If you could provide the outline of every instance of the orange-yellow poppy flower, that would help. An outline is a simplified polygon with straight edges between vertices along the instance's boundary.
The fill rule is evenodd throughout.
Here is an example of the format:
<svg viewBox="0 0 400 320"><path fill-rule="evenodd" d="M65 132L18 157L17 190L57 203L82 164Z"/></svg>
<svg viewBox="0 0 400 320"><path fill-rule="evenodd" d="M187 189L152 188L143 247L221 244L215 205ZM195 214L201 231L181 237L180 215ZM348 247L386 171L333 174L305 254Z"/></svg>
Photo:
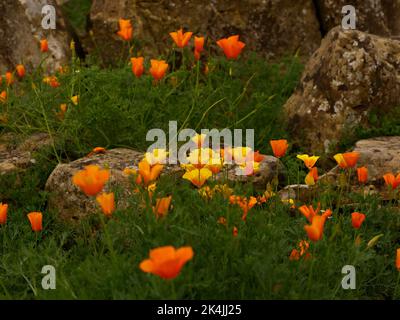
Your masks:
<svg viewBox="0 0 400 320"><path fill-rule="evenodd" d="M172 196L167 196L169 197L165 197L157 199L156 200L156 204L154 208L153 206L153 211L157 216L158 217L162 217L166 215L168 213L170 206L172 198Z"/></svg>
<svg viewBox="0 0 400 320"><path fill-rule="evenodd" d="M60 85L60 84L56 76L48 76L43 78L43 82L49 85L54 88L59 87Z"/></svg>
<svg viewBox="0 0 400 320"><path fill-rule="evenodd" d="M185 32L184 34L182 29L179 30L174 32L171 32L170 35L172 39L173 39L176 45L180 48L181 48L185 47L188 43L193 33L191 32Z"/></svg>
<svg viewBox="0 0 400 320"><path fill-rule="evenodd" d="M368 180L368 169L365 167L359 167L361 168L357 168L357 172L358 180L360 183L365 184Z"/></svg>
<svg viewBox="0 0 400 320"><path fill-rule="evenodd" d="M23 78L24 77L26 72L25 67L21 64L20 64L16 66L16 72L19 78Z"/></svg>
<svg viewBox="0 0 400 320"><path fill-rule="evenodd" d="M78 105L79 101L79 95L74 95L76 96L71 97L71 101L74 105Z"/></svg>
<svg viewBox="0 0 400 320"><path fill-rule="evenodd" d="M45 52L47 52L49 48L48 47L48 43L47 39L44 39L40 40L40 51L44 53Z"/></svg>
<svg viewBox="0 0 400 320"><path fill-rule="evenodd" d="M399 272L400 272L400 248L398 248L396 252L396 267Z"/></svg>
<svg viewBox="0 0 400 320"><path fill-rule="evenodd" d="M114 193L103 193L96 197L96 201L98 202L101 207L103 214L110 217L115 210L115 198Z"/></svg>
<svg viewBox="0 0 400 320"><path fill-rule="evenodd" d="M119 30L117 33L120 38L126 41L130 41L132 38L133 29L131 23L131 21L126 19L119 19Z"/></svg>
<svg viewBox="0 0 400 320"><path fill-rule="evenodd" d="M301 154L303 155L297 155L297 158L303 161L306 167L311 170L315 165L317 161L320 157L318 156L310 156L306 154Z"/></svg>
<svg viewBox="0 0 400 320"><path fill-rule="evenodd" d="M1 92L0 95L0 102L5 103L7 100L7 93L5 90Z"/></svg>
<svg viewBox="0 0 400 320"><path fill-rule="evenodd" d="M283 139L279 140L271 140L270 143L273 153L275 157L279 158L283 157L286 153L288 146L287 140Z"/></svg>
<svg viewBox="0 0 400 320"><path fill-rule="evenodd" d="M139 174L136 180L137 185L142 183L146 186L147 186L158 178L162 171L164 166L160 164L157 163L153 165L150 165L148 161L145 159L141 160L138 165L138 170Z"/></svg>
<svg viewBox="0 0 400 320"><path fill-rule="evenodd" d="M195 169L188 171L184 174L182 178L188 180L197 187L201 188L207 180L208 179L212 176L212 172L210 169L206 168L203 168L199 169Z"/></svg>
<svg viewBox="0 0 400 320"><path fill-rule="evenodd" d="M183 247L176 249L172 246L166 246L162 247L156 248L150 251L149 258L141 262L139 267L143 272L150 273L154 274L164 279L172 279L179 275L182 268L187 262L193 258L194 253L192 247Z"/></svg>
<svg viewBox="0 0 400 320"><path fill-rule="evenodd" d="M83 170L79 171L74 175L72 179L73 183L81 189L86 195L91 196L97 195L104 187L105 183L109 180L110 174L109 170L101 170L99 166L95 165L88 165Z"/></svg>
<svg viewBox="0 0 400 320"><path fill-rule="evenodd" d="M357 212L353 212L351 215L352 220L352 224L353 228L358 229L360 228L366 217L365 214Z"/></svg>
<svg viewBox="0 0 400 320"><path fill-rule="evenodd" d="M134 75L138 78L140 78L142 75L144 71L144 67L143 62L144 64L144 58L142 57L132 57L131 59L132 71Z"/></svg>
<svg viewBox="0 0 400 320"><path fill-rule="evenodd" d="M221 48L222 48L227 59L237 59L241 52L245 46L245 43L239 41L239 35L234 35L227 38L224 38L217 41L217 45Z"/></svg>
<svg viewBox="0 0 400 320"><path fill-rule="evenodd" d="M307 175L305 179L305 183L310 186L315 185L318 180L318 171L317 167L312 167Z"/></svg>
<svg viewBox="0 0 400 320"><path fill-rule="evenodd" d="M355 167L359 158L360 154L357 152L347 152L349 153L345 153L341 154L341 153L335 155L334 158L338 164L342 169L346 169Z"/></svg>
<svg viewBox="0 0 400 320"><path fill-rule="evenodd" d="M390 186L394 191L400 184L400 173L396 176L392 173L388 173L383 176L383 177L387 186Z"/></svg>
<svg viewBox="0 0 400 320"><path fill-rule="evenodd" d="M40 212L32 212L27 215L27 216L30 222L32 230L36 232L38 232L42 230L42 213Z"/></svg>
<svg viewBox="0 0 400 320"><path fill-rule="evenodd" d="M7 216L8 204L4 204L0 202L0 225L1 225L5 224L7 220Z"/></svg>
<svg viewBox="0 0 400 320"><path fill-rule="evenodd" d="M146 160L151 166L157 164L165 164L166 161L168 156L168 152L164 149L160 148L155 148L150 152L146 152L145 154L145 158Z"/></svg>
<svg viewBox="0 0 400 320"><path fill-rule="evenodd" d="M207 136L206 134L198 134L194 135L191 139L191 141L193 141L200 150L204 144L205 140Z"/></svg>
<svg viewBox="0 0 400 320"><path fill-rule="evenodd" d="M162 79L165 75L166 72L168 68L168 63L167 63L163 60L157 60L153 59L149 62L151 62L151 66L149 71L150 73L156 81L158 81Z"/></svg>

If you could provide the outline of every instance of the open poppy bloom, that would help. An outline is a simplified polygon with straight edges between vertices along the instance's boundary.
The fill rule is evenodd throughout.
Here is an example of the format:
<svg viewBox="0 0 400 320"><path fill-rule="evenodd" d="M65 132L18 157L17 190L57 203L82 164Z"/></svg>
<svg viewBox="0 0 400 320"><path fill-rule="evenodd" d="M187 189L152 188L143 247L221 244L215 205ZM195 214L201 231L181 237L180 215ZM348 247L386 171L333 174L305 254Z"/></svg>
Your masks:
<svg viewBox="0 0 400 320"><path fill-rule="evenodd" d="M187 32L183 33L182 27L181 29L175 32L171 32L170 35L173 40L178 47L181 48L185 47L188 43L193 33L191 32Z"/></svg>
<svg viewBox="0 0 400 320"><path fill-rule="evenodd" d="M167 196L169 197L165 197L157 199L156 200L156 205L157 206L153 207L153 211L157 216L158 217L162 217L166 215L168 213L170 206L172 198L172 196Z"/></svg>
<svg viewBox="0 0 400 320"><path fill-rule="evenodd" d="M19 78L23 78L25 75L25 71L26 73L25 67L21 64L20 64L16 66L16 72Z"/></svg>
<svg viewBox="0 0 400 320"><path fill-rule="evenodd" d="M166 72L168 68L168 63L165 62L165 60L157 60L153 59L149 62L151 62L151 66L149 71L150 73L156 81L158 81L162 79L165 75Z"/></svg>
<svg viewBox="0 0 400 320"><path fill-rule="evenodd" d="M185 173L182 178L188 180L197 187L201 188L207 180L208 179L212 176L212 172L210 169L206 168L202 168L200 169L196 169L190 170Z"/></svg>
<svg viewBox="0 0 400 320"><path fill-rule="evenodd" d="M360 155L359 154L358 152L347 152L349 153L345 153L341 154L341 153L335 155L334 158L338 164L342 169L346 169L355 167L355 165L356 165Z"/></svg>
<svg viewBox="0 0 400 320"><path fill-rule="evenodd" d="M192 247L183 247L176 249L172 246L165 246L150 250L149 258L141 262L139 267L143 272L150 273L154 274L164 279L172 279L179 275L182 268L187 262L193 258L194 253Z"/></svg>
<svg viewBox="0 0 400 320"><path fill-rule="evenodd" d="M240 163L238 167L237 166L235 174L237 175L248 176L250 176L256 174L260 169L260 163L258 162L252 161L248 161L244 163Z"/></svg>
<svg viewBox="0 0 400 320"><path fill-rule="evenodd" d="M117 33L120 38L126 41L130 41L132 38L133 29L131 23L131 21L126 19L119 19L119 30Z"/></svg>
<svg viewBox="0 0 400 320"><path fill-rule="evenodd" d="M357 168L357 172L358 180L360 183L365 184L368 180L368 169L365 167L359 167L361 168Z"/></svg>
<svg viewBox="0 0 400 320"><path fill-rule="evenodd" d="M132 57L131 59L132 71L134 75L138 78L140 78L142 75L144 71L144 67L143 62L144 64L144 58L142 57Z"/></svg>
<svg viewBox="0 0 400 320"><path fill-rule="evenodd" d="M352 224L353 228L358 229L360 228L366 217L365 214L357 212L353 212L351 215L352 220Z"/></svg>
<svg viewBox="0 0 400 320"><path fill-rule="evenodd" d="M160 164L156 163L154 165L150 165L146 158L139 162L138 166L138 170L139 174L136 180L136 184L141 184L143 183L146 187L147 186L158 178L162 171L164 166Z"/></svg>
<svg viewBox="0 0 400 320"><path fill-rule="evenodd" d="M7 93L5 90L1 92L0 95L0 102L5 103L7 100Z"/></svg>
<svg viewBox="0 0 400 320"><path fill-rule="evenodd" d="M288 146L287 140L283 139L279 140L271 140L270 143L273 153L275 157L279 158L283 157L286 153Z"/></svg>
<svg viewBox="0 0 400 320"><path fill-rule="evenodd" d="M306 154L301 154L303 155L297 155L297 158L303 161L306 167L311 170L315 165L317 161L320 157L318 156L310 156Z"/></svg>
<svg viewBox="0 0 400 320"><path fill-rule="evenodd" d="M320 205L319 203L316 209L314 209L312 205L308 206L306 205L302 205L302 206L298 208L301 213L306 217L309 222L311 222L313 217L319 213L320 209Z"/></svg>
<svg viewBox="0 0 400 320"><path fill-rule="evenodd" d="M42 230L42 213L40 212L32 212L27 215L27 216L30 222L32 230L36 232L38 232Z"/></svg>
<svg viewBox="0 0 400 320"><path fill-rule="evenodd" d="M151 166L157 164L165 164L166 160L168 156L168 152L164 149L160 149L156 148L157 149L154 149L150 152L146 152L145 154L145 158L146 160Z"/></svg>
<svg viewBox="0 0 400 320"><path fill-rule="evenodd" d="M101 170L99 166L95 165L88 165L83 170L79 171L74 175L72 179L73 183L81 189L86 195L91 196L97 195L104 187L105 183L109 180L110 174L109 170Z"/></svg>
<svg viewBox="0 0 400 320"><path fill-rule="evenodd" d="M191 139L191 141L193 141L200 150L204 144L205 140L207 136L206 134L198 134L194 135Z"/></svg>
<svg viewBox="0 0 400 320"><path fill-rule="evenodd" d="M5 224L7 220L7 216L8 206L7 204L4 204L0 202L0 225L1 225Z"/></svg>
<svg viewBox="0 0 400 320"><path fill-rule="evenodd" d="M239 41L239 35L234 35L227 38L224 38L217 41L217 45L221 48L222 48L227 59L237 59L241 52L245 46L245 43Z"/></svg>
<svg viewBox="0 0 400 320"><path fill-rule="evenodd" d="M395 175L391 173L388 173L383 176L383 177L387 186L390 186L394 191L400 184L400 172L396 177Z"/></svg>
<svg viewBox="0 0 400 320"><path fill-rule="evenodd" d="M310 240L314 241L318 241L322 239L324 227L325 222L327 217L326 213L332 214L330 210L328 210L322 215L316 215L312 218L311 225L305 225L304 228Z"/></svg>
<svg viewBox="0 0 400 320"><path fill-rule="evenodd" d="M40 51L43 52L43 53L48 51L48 43L47 39L44 39L40 40Z"/></svg>
<svg viewBox="0 0 400 320"><path fill-rule="evenodd" d="M107 216L111 216L112 214L115 210L115 198L114 193L103 193L96 197L96 201L98 202L101 207L103 213Z"/></svg>
<svg viewBox="0 0 400 320"><path fill-rule="evenodd" d="M229 201L231 204L235 204L239 206L242 210L243 214L242 215L242 220L245 221L247 217L249 210L255 206L258 203L257 198L256 198L252 196L248 199L245 197L238 196L232 195L231 197L230 195Z"/></svg>
<svg viewBox="0 0 400 320"><path fill-rule="evenodd" d="M222 161L220 155L216 152L210 148L201 148L199 149L193 149L190 153L187 159L189 163L188 165L182 164L186 168L195 168L199 169L204 167L208 165L221 165Z"/></svg>
<svg viewBox="0 0 400 320"><path fill-rule="evenodd" d="M315 185L318 180L319 176L318 175L318 171L317 167L312 167L307 175L305 179L305 183L310 186Z"/></svg>
<svg viewBox="0 0 400 320"><path fill-rule="evenodd" d="M400 248L398 248L396 252L396 267L399 272L400 272Z"/></svg>
<svg viewBox="0 0 400 320"><path fill-rule="evenodd" d="M60 84L56 76L47 76L43 78L43 82L49 85L54 88L59 87L60 85Z"/></svg>

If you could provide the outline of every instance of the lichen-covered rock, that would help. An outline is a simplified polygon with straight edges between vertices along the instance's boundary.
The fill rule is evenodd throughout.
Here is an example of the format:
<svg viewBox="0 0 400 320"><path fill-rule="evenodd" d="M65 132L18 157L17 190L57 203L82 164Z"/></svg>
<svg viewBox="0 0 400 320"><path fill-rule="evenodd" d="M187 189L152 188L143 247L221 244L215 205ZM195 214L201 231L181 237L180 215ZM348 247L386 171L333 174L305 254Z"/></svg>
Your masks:
<svg viewBox="0 0 400 320"><path fill-rule="evenodd" d="M182 27L187 28L197 34L207 36L209 40L208 45L215 45L216 39L238 33L249 49L254 49L273 58L299 51L300 55L307 57L311 55L314 50L318 48L321 38L319 27L312 0L279 0L208 1L194 0L189 1L159 0L154 1L130 0L93 0L90 16L93 34L93 38L88 37L84 42L86 49L104 48L102 59L109 62L119 54L124 44L117 38L118 22L119 18L131 19L134 27L134 37L138 40L136 44L142 47L141 52L147 55L152 54L156 56L172 46L172 41L169 36L169 32L174 31Z"/></svg>
<svg viewBox="0 0 400 320"><path fill-rule="evenodd" d="M34 153L40 149L51 144L51 138L45 133L36 133L21 141L21 138L13 134L10 133L0 136L0 175L3 175L23 170L35 164Z"/></svg>
<svg viewBox="0 0 400 320"><path fill-rule="evenodd" d="M366 123L368 112L373 109L383 112L400 105L400 42L392 39L380 37L357 31L344 31L340 28L334 28L322 42L321 46L312 56L306 66L299 85L284 107L288 120L288 127L292 135L293 142L305 148L314 152L330 151L330 146L335 145L341 138L344 130L350 130L357 125Z"/></svg>
<svg viewBox="0 0 400 320"><path fill-rule="evenodd" d="M341 24L344 14L342 14L342 8L347 5L351 5L355 7L356 11L356 30L383 36L387 36L400 37L400 0L320 0L316 0L317 9L321 18L321 29L326 32Z"/></svg>
<svg viewBox="0 0 400 320"><path fill-rule="evenodd" d="M110 180L107 184L104 190L108 192L115 189L118 190L118 208L125 208L128 204L128 199L133 193L134 188L123 170L128 167L136 169L138 164L143 158L143 153L128 149L118 148L106 151L104 154L96 154L82 158L67 164L59 164L54 170L48 179L45 190L49 192L48 205L48 209L59 213L60 217L65 220L78 219L99 210L94 197L88 197L72 183L72 178L74 174L88 165L93 164L97 165L102 168L110 168ZM226 173L221 173L216 178L226 182L226 178L231 181L251 182L265 191L266 184L274 178L279 167L281 175L284 173L282 165L278 159L271 156L266 156L260 165L260 170L256 175L248 177L235 175L235 170L232 166ZM162 173L164 175L176 175L180 178L184 173L180 166L167 164Z"/></svg>
<svg viewBox="0 0 400 320"><path fill-rule="evenodd" d="M2 18L0 20L0 74L8 70L14 70L15 66L20 63L24 63L28 69L38 66L43 57L40 51L40 46L39 42L41 38L47 38L49 45L49 56L46 60L46 64L48 71L52 71L68 61L69 51L69 37L66 29L65 22L56 2L52 0L4 0L0 2L0 10ZM47 29L43 29L41 23L44 16L42 13L42 7L47 4L53 5L56 9L56 30Z"/></svg>

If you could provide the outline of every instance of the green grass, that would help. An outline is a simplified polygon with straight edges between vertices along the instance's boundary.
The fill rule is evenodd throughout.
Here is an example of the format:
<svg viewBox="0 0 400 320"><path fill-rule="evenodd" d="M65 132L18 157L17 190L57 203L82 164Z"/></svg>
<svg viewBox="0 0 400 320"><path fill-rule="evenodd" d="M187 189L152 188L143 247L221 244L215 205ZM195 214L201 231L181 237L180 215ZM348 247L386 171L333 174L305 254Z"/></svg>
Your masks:
<svg viewBox="0 0 400 320"><path fill-rule="evenodd" d="M35 132L48 132L54 139L54 145L36 154L37 164L25 172L0 177L0 200L9 203L9 221L0 228L0 299L163 299L172 298L195 299L306 299L391 299L400 296L394 292L399 276L394 264L396 248L400 246L398 202L383 202L379 197L363 197L357 194L340 192L331 186L321 186L311 203L334 209L333 218L327 221L323 240L311 245L312 260L289 261L290 251L307 236L304 230L305 218L275 197L250 211L247 222L242 222L240 209L219 195L206 203L188 181L164 176L158 184L156 197L173 195L173 208L164 219L156 219L150 206L142 207L139 195L133 196L127 209L116 211L111 219L105 219L99 211L72 226L58 219L57 213L46 210L47 193L43 191L47 177L58 161L69 161L84 156L95 146L136 148L143 151L150 143L145 141L147 130L154 128L168 129L168 121L177 120L179 127L197 128L255 128L256 150L270 154L269 139L288 138L281 108L298 82L302 66L295 57L283 59L281 63L270 64L255 55L230 63L221 58L210 59L210 73L206 77L195 68L191 70L180 69L172 72L156 87L148 75L135 79L127 64L115 69L100 69L94 65L82 67L76 59L71 65L69 74L57 75L62 85L57 89L42 83L40 71L10 89L8 103L2 106L2 113L7 115L8 122L0 127L1 132L12 131L25 136ZM184 266L180 275L172 281L166 281L142 272L137 265L148 256L150 249L163 245L192 246L195 254L193 259ZM291 150L283 160L288 170L288 183L302 182L305 175L303 165L295 158L296 150ZM341 286L343 265L355 265L357 273L357 290L343 290ZM49 264L57 269L57 290L41 289L42 267ZM29 211L42 211L44 215L44 230L38 235L31 231L26 215ZM363 212L368 217L361 229L356 232L351 226L350 214L353 210ZM258 193L251 184L231 184L238 196ZM60 103L68 103L68 110L62 122L56 115ZM380 233L384 233L374 247L367 248L368 241ZM70 97L77 94L81 97L78 106L71 105ZM227 218L227 227L217 223L220 216ZM360 246L353 244L358 234L362 240ZM240 232L233 238L232 229L235 225ZM353 205L336 205L345 202Z"/></svg>

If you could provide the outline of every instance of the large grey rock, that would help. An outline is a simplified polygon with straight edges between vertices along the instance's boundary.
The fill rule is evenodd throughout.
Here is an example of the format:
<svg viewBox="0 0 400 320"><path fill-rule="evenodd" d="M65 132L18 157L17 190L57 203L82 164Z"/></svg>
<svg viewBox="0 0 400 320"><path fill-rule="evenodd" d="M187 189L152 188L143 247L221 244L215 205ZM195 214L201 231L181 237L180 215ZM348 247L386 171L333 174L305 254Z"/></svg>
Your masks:
<svg viewBox="0 0 400 320"><path fill-rule="evenodd" d="M377 110L384 112L400 105L400 41L385 38L358 31L344 31L340 28L334 28L322 42L321 46L312 56L306 66L299 85L284 107L288 120L288 127L291 132L293 142L315 153L324 151L328 152L342 137L343 133L361 124L366 124L369 110Z"/></svg>

